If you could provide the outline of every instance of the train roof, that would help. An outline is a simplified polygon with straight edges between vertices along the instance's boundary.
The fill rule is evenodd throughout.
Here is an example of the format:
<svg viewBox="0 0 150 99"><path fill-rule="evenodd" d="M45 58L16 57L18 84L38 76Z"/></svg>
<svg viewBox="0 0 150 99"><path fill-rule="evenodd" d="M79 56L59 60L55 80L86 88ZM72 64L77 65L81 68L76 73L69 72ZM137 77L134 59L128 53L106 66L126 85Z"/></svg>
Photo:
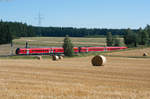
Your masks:
<svg viewBox="0 0 150 99"><path fill-rule="evenodd" d="M53 47L49 48L18 48L22 50L30 49L34 50L39 49L53 49L53 48L57 49L61 49L63 47Z"/></svg>

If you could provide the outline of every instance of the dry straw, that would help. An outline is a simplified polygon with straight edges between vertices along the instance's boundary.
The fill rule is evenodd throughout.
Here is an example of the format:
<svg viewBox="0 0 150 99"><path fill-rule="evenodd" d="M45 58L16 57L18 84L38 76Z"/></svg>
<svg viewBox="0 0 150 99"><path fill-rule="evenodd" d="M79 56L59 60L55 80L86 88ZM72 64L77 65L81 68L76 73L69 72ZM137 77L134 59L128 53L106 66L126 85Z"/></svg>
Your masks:
<svg viewBox="0 0 150 99"><path fill-rule="evenodd" d="M97 56L93 57L91 61L93 66L104 66L106 62L106 58L104 56L100 55L95 55Z"/></svg>
<svg viewBox="0 0 150 99"><path fill-rule="evenodd" d="M62 58L63 60L63 56L59 56L60 61Z"/></svg>
<svg viewBox="0 0 150 99"><path fill-rule="evenodd" d="M42 56L38 56L36 57L38 60L42 60Z"/></svg>
<svg viewBox="0 0 150 99"><path fill-rule="evenodd" d="M52 58L52 60L57 61L59 58L59 56L53 55Z"/></svg>
<svg viewBox="0 0 150 99"><path fill-rule="evenodd" d="M148 56L148 54L147 53L143 53L143 56Z"/></svg>

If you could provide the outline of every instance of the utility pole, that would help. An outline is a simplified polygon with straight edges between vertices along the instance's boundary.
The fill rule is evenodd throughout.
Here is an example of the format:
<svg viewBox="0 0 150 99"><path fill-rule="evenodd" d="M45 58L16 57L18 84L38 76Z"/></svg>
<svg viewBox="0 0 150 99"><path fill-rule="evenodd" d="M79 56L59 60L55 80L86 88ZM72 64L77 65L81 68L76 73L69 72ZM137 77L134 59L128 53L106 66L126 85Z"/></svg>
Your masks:
<svg viewBox="0 0 150 99"><path fill-rule="evenodd" d="M13 41L11 41L11 54L13 57Z"/></svg>
<svg viewBox="0 0 150 99"><path fill-rule="evenodd" d="M28 48L28 41L26 41L25 48Z"/></svg>

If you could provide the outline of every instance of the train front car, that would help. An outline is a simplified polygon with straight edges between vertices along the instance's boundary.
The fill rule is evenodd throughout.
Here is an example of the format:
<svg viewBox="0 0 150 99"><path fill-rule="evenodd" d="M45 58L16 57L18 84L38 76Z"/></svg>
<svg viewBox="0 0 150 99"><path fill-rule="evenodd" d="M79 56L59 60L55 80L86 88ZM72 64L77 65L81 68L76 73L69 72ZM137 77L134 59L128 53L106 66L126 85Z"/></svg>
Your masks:
<svg viewBox="0 0 150 99"><path fill-rule="evenodd" d="M19 55L42 55L40 54L44 55L42 54L48 54L49 52L49 48L17 48L16 50L16 54Z"/></svg>
<svg viewBox="0 0 150 99"><path fill-rule="evenodd" d="M29 49L28 52L26 48L17 48L16 51L16 55L26 55L28 53L29 55Z"/></svg>
<svg viewBox="0 0 150 99"><path fill-rule="evenodd" d="M20 48L17 48L16 51L16 55L19 55L20 51Z"/></svg>

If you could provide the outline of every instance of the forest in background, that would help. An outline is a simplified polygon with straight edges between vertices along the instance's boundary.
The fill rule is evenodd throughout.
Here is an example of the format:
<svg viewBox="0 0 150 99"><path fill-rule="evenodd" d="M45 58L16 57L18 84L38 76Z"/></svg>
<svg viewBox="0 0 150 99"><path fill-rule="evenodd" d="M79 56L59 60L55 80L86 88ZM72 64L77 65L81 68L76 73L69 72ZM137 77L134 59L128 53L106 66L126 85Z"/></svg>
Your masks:
<svg viewBox="0 0 150 99"><path fill-rule="evenodd" d="M107 37L108 33L110 33L113 35L117 35L123 37L124 37L125 44L127 45L136 47L138 45L149 45L150 41L150 27L148 24L145 28L133 29L113 29L95 28L82 28L64 27L42 27L27 25L26 23L14 22L5 22L1 20L0 23L0 44L3 44L10 43L13 39L21 37L64 37L67 35L69 35L71 37Z"/></svg>

